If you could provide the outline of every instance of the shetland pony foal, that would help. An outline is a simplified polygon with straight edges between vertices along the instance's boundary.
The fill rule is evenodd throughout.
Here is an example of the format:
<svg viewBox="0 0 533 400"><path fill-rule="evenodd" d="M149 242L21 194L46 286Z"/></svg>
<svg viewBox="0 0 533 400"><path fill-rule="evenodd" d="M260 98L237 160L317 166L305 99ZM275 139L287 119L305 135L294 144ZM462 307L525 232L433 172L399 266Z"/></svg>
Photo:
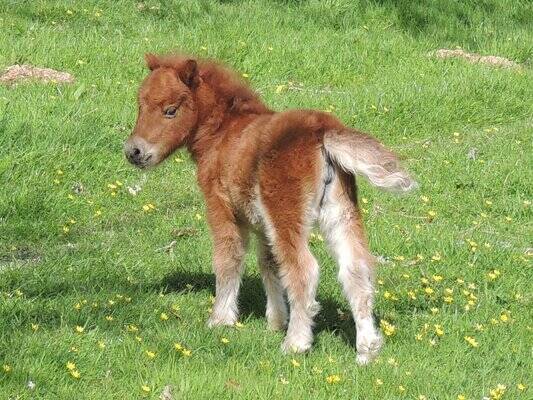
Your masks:
<svg viewBox="0 0 533 400"><path fill-rule="evenodd" d="M380 188L403 191L413 188L416 184L399 166L397 157L374 138L346 127L334 117L322 112L307 110L275 112L266 107L255 93L233 73L215 62L183 56L159 56L147 54L145 58L150 72L141 85L138 98L139 112L135 128L125 145L125 154L130 162L141 168L156 165L181 146L186 146L197 165L197 179L207 205L207 217L214 241L213 262L216 278L216 299L208 326L233 325L238 319L237 300L248 233L252 231L257 234L259 243L259 264L267 297L266 316L270 329L285 329L288 320L287 334L282 347L284 351L304 352L311 347L313 318L320 308L315 298L320 269L308 246L308 236L313 223L318 222L339 265L339 277L353 313L357 331L357 361L366 364L376 355L383 341L373 321L373 260L368 250L356 197L355 174L363 175ZM290 306L289 315L285 295Z"/></svg>

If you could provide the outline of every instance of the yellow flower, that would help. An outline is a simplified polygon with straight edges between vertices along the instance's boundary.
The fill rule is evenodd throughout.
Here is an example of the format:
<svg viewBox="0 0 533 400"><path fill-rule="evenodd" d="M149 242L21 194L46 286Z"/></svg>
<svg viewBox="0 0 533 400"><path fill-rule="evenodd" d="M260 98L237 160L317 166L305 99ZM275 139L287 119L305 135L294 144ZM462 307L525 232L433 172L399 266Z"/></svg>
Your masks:
<svg viewBox="0 0 533 400"><path fill-rule="evenodd" d="M419 394L418 400L427 400L427 396L421 394L420 396Z"/></svg>
<svg viewBox="0 0 533 400"><path fill-rule="evenodd" d="M441 254L438 252L437 252L432 256L432 260L435 261L440 261L442 258Z"/></svg>
<svg viewBox="0 0 533 400"><path fill-rule="evenodd" d="M223 337L220 339L221 343L226 344L228 344L230 342L229 339L225 338L227 337Z"/></svg>
<svg viewBox="0 0 533 400"><path fill-rule="evenodd" d="M509 317L508 314L502 313L500 316L500 320L503 322L507 322L509 321Z"/></svg>
<svg viewBox="0 0 533 400"><path fill-rule="evenodd" d="M460 393L457 397L457 400L466 400L466 396L465 396L461 394Z"/></svg>
<svg viewBox="0 0 533 400"><path fill-rule="evenodd" d="M520 391L524 391L527 387L527 386L521 383L517 384L517 389Z"/></svg>
<svg viewBox="0 0 533 400"><path fill-rule="evenodd" d="M107 315L105 318L106 320L110 322L114 320L114 317L110 315Z"/></svg>
<svg viewBox="0 0 533 400"><path fill-rule="evenodd" d="M131 324L127 326L127 331L132 332L138 332L139 330L139 328L135 325Z"/></svg>
<svg viewBox="0 0 533 400"><path fill-rule="evenodd" d="M35 333L39 328L39 324L37 324L31 323L31 328Z"/></svg>
<svg viewBox="0 0 533 400"><path fill-rule="evenodd" d="M176 351L181 351L183 348L181 344L177 342L175 344L174 342L174 347Z"/></svg>
<svg viewBox="0 0 533 400"><path fill-rule="evenodd" d="M496 388L491 390L490 391L490 400L498 400L502 398L506 390L506 386L501 384L498 384Z"/></svg>
<svg viewBox="0 0 533 400"><path fill-rule="evenodd" d="M465 336L464 338L467 343L474 348L479 346L478 342L473 337L469 336Z"/></svg>
<svg viewBox="0 0 533 400"><path fill-rule="evenodd" d="M235 325L236 328L244 328L244 324L240 322L236 322Z"/></svg>
<svg viewBox="0 0 533 400"><path fill-rule="evenodd" d="M429 201L429 197L423 195L419 198L423 201L421 202L428 203Z"/></svg>
<svg viewBox="0 0 533 400"><path fill-rule="evenodd" d="M148 385L142 385L141 388L142 392L145 393L150 393L151 389Z"/></svg>
<svg viewBox="0 0 533 400"><path fill-rule="evenodd" d="M106 345L104 341L99 341L98 340L97 345L100 349L105 349L106 347Z"/></svg>
<svg viewBox="0 0 533 400"><path fill-rule="evenodd" d="M495 269L494 270L489 272L487 275L490 280L496 280L501 274L501 272L499 270Z"/></svg>
<svg viewBox="0 0 533 400"><path fill-rule="evenodd" d="M433 218L434 217L437 215L436 211L432 210L431 210L427 212L428 216Z"/></svg>
<svg viewBox="0 0 533 400"><path fill-rule="evenodd" d="M245 73L242 73L242 76L245 78L249 78L249 74Z"/></svg>
<svg viewBox="0 0 533 400"><path fill-rule="evenodd" d="M439 275L433 275L432 278L435 282L439 282L443 280L443 277Z"/></svg>
<svg viewBox="0 0 533 400"><path fill-rule="evenodd" d="M444 335L444 331L441 325L437 324L435 325L434 326L436 335L440 337Z"/></svg>
<svg viewBox="0 0 533 400"><path fill-rule="evenodd" d="M78 325L75 327L75 331L78 333L83 333L84 331L84 327Z"/></svg>
<svg viewBox="0 0 533 400"><path fill-rule="evenodd" d="M197 220L201 220L202 219L202 215L198 213L197 214L196 212L195 217Z"/></svg>
<svg viewBox="0 0 533 400"><path fill-rule="evenodd" d="M449 296L447 296L443 298L444 302L449 303L447 304L451 304L453 301L453 297Z"/></svg>
<svg viewBox="0 0 533 400"><path fill-rule="evenodd" d="M63 230L64 233L68 233L70 230L71 229L67 226L63 226L62 230Z"/></svg>
<svg viewBox="0 0 533 400"><path fill-rule="evenodd" d="M7 364L3 364L2 368L3 370L6 374L11 372L12 371L12 367L11 366Z"/></svg>
<svg viewBox="0 0 533 400"><path fill-rule="evenodd" d="M279 94L286 90L287 88L287 86L283 84L281 85L277 85L275 91L275 93Z"/></svg>
<svg viewBox="0 0 533 400"><path fill-rule="evenodd" d="M78 379L79 379L81 375L79 371L75 369L74 370L70 370L70 374L73 378Z"/></svg>
<svg viewBox="0 0 533 400"><path fill-rule="evenodd" d="M76 369L76 367L75 363L68 361L66 364L66 366L67 370L72 371Z"/></svg>
<svg viewBox="0 0 533 400"><path fill-rule="evenodd" d="M169 318L169 316L165 313L164 312L160 314L160 319L163 321L167 321Z"/></svg>
<svg viewBox="0 0 533 400"><path fill-rule="evenodd" d="M326 381L330 384L340 383L339 382L341 381L341 377L338 375L330 375L326 377Z"/></svg>
<svg viewBox="0 0 533 400"><path fill-rule="evenodd" d="M396 327L392 324L385 320L381 320L380 322L380 326L385 334L385 335L389 336L393 336L396 332Z"/></svg>
<svg viewBox="0 0 533 400"><path fill-rule="evenodd" d="M376 386L380 386L383 385L383 381L380 379L378 377L375 381Z"/></svg>
<svg viewBox="0 0 533 400"><path fill-rule="evenodd" d="M429 295L433 294L434 292L434 291L431 287L428 287L424 288L425 293Z"/></svg>
<svg viewBox="0 0 533 400"><path fill-rule="evenodd" d="M192 352L191 350L187 349L183 348L185 349L182 349L182 352L183 356L187 357L191 356Z"/></svg>
<svg viewBox="0 0 533 400"><path fill-rule="evenodd" d="M146 356L150 359L152 359L156 357L156 353L152 351L146 350L145 352Z"/></svg>
<svg viewBox="0 0 533 400"><path fill-rule="evenodd" d="M403 393L404 391L405 393L406 389L403 385L399 385L398 388L399 392Z"/></svg>
<svg viewBox="0 0 533 400"><path fill-rule="evenodd" d="M297 360L293 359L292 358L291 363L294 367L300 367L300 363Z"/></svg>
<svg viewBox="0 0 533 400"><path fill-rule="evenodd" d="M439 309L435 307L433 307L429 310L433 313L431 314L437 314L439 311Z"/></svg>

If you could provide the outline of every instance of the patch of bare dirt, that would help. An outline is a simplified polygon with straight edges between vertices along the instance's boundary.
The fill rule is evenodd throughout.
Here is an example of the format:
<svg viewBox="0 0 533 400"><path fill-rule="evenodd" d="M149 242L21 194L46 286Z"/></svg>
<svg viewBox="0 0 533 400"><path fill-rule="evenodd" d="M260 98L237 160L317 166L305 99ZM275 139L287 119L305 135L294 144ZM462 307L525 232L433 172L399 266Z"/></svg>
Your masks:
<svg viewBox="0 0 533 400"><path fill-rule="evenodd" d="M17 64L6 68L0 76L0 83L9 84L21 81L34 80L40 81L45 83L49 82L56 83L74 83L74 77L69 73L47 68L41 68L23 64L22 66Z"/></svg>
<svg viewBox="0 0 533 400"><path fill-rule="evenodd" d="M440 59L455 58L460 58L464 59L468 62L473 63L477 63L486 64L491 66L509 68L516 68L520 66L519 64L513 61L503 57L490 55L488 56L483 56L479 54L475 53L470 53L465 51L461 49L440 49L435 52L435 56Z"/></svg>

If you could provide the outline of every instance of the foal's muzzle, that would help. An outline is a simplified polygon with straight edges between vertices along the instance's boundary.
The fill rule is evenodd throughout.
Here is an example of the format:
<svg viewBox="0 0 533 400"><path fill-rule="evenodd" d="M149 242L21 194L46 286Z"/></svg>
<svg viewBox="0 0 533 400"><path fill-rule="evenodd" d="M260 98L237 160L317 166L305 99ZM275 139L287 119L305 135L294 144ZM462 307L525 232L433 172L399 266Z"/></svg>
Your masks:
<svg viewBox="0 0 533 400"><path fill-rule="evenodd" d="M149 147L145 141L141 139L131 138L124 144L124 152L127 159L130 163L140 168L143 168L150 165L154 154L150 151Z"/></svg>

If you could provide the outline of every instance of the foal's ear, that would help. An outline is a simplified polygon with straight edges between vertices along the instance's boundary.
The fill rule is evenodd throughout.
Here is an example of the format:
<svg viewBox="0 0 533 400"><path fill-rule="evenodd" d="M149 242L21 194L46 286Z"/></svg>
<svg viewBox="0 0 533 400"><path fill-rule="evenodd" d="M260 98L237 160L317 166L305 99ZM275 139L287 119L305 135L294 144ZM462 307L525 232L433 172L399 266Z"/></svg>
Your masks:
<svg viewBox="0 0 533 400"><path fill-rule="evenodd" d="M199 82L199 78L198 67L196 60L192 59L188 59L181 68L178 73L179 77L189 88L194 89L198 86Z"/></svg>
<svg viewBox="0 0 533 400"><path fill-rule="evenodd" d="M154 54L150 53L146 53L144 57L148 68L152 71L156 69L160 66L160 61L158 57Z"/></svg>

